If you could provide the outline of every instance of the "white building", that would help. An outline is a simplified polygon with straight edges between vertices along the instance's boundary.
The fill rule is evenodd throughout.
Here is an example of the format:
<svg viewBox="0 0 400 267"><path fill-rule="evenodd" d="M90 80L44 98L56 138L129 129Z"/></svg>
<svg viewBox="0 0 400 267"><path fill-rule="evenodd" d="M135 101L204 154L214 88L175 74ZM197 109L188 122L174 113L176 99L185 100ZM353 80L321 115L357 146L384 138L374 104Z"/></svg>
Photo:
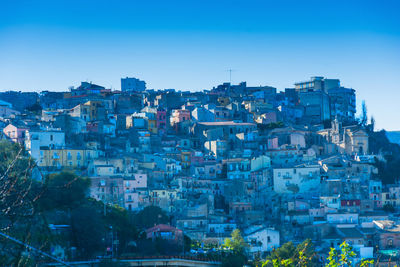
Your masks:
<svg viewBox="0 0 400 267"><path fill-rule="evenodd" d="M332 214L327 214L327 222L331 224L358 224L358 221L359 217L357 213L330 213Z"/></svg>
<svg viewBox="0 0 400 267"><path fill-rule="evenodd" d="M302 193L318 191L320 187L320 167L317 165L313 166L306 166L286 168L277 168L273 169L274 189L276 193L284 194L297 193Z"/></svg>
<svg viewBox="0 0 400 267"><path fill-rule="evenodd" d="M251 161L251 171L257 171L263 169L272 167L271 166L271 161L270 157L263 155L260 156L256 158L253 158Z"/></svg>
<svg viewBox="0 0 400 267"><path fill-rule="evenodd" d="M278 248L280 245L280 236L279 231L270 228L259 226L254 226L249 228L244 231L245 237L244 236L245 241L249 244L249 252L253 254L258 253L263 253L268 251L272 251L274 248Z"/></svg>
<svg viewBox="0 0 400 267"><path fill-rule="evenodd" d="M295 132L290 134L290 144L292 145L296 145L301 148L305 148L306 147L305 136L303 133L297 132Z"/></svg>
<svg viewBox="0 0 400 267"><path fill-rule="evenodd" d="M147 188L147 174L134 174L134 175L133 179L125 179L124 182L124 186L126 190L134 190L140 188Z"/></svg>
<svg viewBox="0 0 400 267"><path fill-rule="evenodd" d="M41 147L47 147L53 149L59 149L65 147L65 133L60 130L56 129L50 129L48 130L27 130L26 133L25 146L26 148L34 159L39 160Z"/></svg>
<svg viewBox="0 0 400 267"><path fill-rule="evenodd" d="M113 165L109 164L103 164L101 165L94 165L93 168L93 176L98 176L100 177L105 176L110 177L115 176L120 174L116 173L116 169Z"/></svg>
<svg viewBox="0 0 400 267"><path fill-rule="evenodd" d="M331 196L320 196L320 202L322 207L326 207L330 209L339 210L341 207L340 195L333 195Z"/></svg>

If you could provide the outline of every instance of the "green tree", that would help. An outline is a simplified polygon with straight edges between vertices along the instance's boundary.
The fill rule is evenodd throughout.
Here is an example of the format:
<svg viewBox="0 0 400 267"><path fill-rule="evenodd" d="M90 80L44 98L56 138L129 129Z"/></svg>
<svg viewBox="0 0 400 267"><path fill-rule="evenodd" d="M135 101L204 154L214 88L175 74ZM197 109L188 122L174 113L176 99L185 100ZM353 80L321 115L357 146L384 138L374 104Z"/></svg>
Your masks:
<svg viewBox="0 0 400 267"><path fill-rule="evenodd" d="M314 247L310 239L307 239L300 244L296 246L291 242L287 242L280 247L272 251L262 266L265 267L288 266L299 266L303 267L316 266L318 265L318 261L315 255L316 255Z"/></svg>
<svg viewBox="0 0 400 267"><path fill-rule="evenodd" d="M362 103L362 109L361 116L359 120L359 123L360 125L365 127L367 125L368 119L367 108L365 100L363 100Z"/></svg>
<svg viewBox="0 0 400 267"><path fill-rule="evenodd" d="M262 265L262 267L293 267L295 266L292 259L284 259L278 260L280 259L275 259L271 260L266 260Z"/></svg>
<svg viewBox="0 0 400 267"><path fill-rule="evenodd" d="M19 144L6 141L0 141L0 215L2 219L6 219L6 223L13 223L20 218L34 214L34 207L33 205L36 200L40 190L40 185L35 181L31 179L32 170L35 168L35 163L28 155L26 151Z"/></svg>
<svg viewBox="0 0 400 267"><path fill-rule="evenodd" d="M144 229L152 227L158 224L164 224L169 223L169 217L160 207L156 206L149 206L144 208L144 209L133 215L133 222L137 227L139 229Z"/></svg>
<svg viewBox="0 0 400 267"><path fill-rule="evenodd" d="M378 169L379 177L384 184L391 184L395 183L400 176L400 145L392 143L388 139L385 131L383 130L376 132L369 132L369 151L374 154L379 154L381 153L385 155L385 160L380 160L376 159L375 165Z"/></svg>
<svg viewBox="0 0 400 267"><path fill-rule="evenodd" d="M223 247L227 248L230 252L223 258L222 262L222 266L230 266L234 267L239 266L237 267L242 266L247 262L247 258L245 254L245 251L248 246L241 234L240 230L236 229L231 233L231 238L226 238L224 242Z"/></svg>
<svg viewBox="0 0 400 267"><path fill-rule="evenodd" d="M45 191L40 199L40 203L42 208L46 210L57 209L68 209L76 207L86 200L87 193L90 185L90 180L86 178L82 178L72 173L68 172L63 172L56 174L52 174L47 177L45 185Z"/></svg>
<svg viewBox="0 0 400 267"><path fill-rule="evenodd" d="M327 267L345 267L352 266L353 263L353 259L356 257L356 253L355 253L350 245L344 241L340 246L340 251L336 250L335 248L331 248L329 255L327 259L328 262L326 264ZM362 260L360 264L360 266L365 267L373 264L374 260Z"/></svg>
<svg viewBox="0 0 400 267"><path fill-rule="evenodd" d="M231 234L231 238L226 238L223 246L236 253L244 253L246 248L248 247L248 245L243 238L239 229L235 229Z"/></svg>
<svg viewBox="0 0 400 267"><path fill-rule="evenodd" d="M36 203L40 195L42 189L41 183L32 179L32 170L36 167L35 163L23 147L16 143L3 140L0 143L0 231L27 244L40 248L47 248L49 244L47 224L43 220L36 208ZM8 239L0 237L0 266L18 266L18 264L27 264L36 259L34 255L25 253L26 249L22 246L15 243Z"/></svg>
<svg viewBox="0 0 400 267"><path fill-rule="evenodd" d="M131 221L129 217L128 212L124 209L120 207L116 206L107 206L107 214L104 219L105 226L112 226L113 230L117 233L119 242L119 252L123 253L130 252L129 243L137 239L138 233L136 228ZM102 210L101 204L98 208L99 211Z"/></svg>
<svg viewBox="0 0 400 267"><path fill-rule="evenodd" d="M72 173L61 173L49 175L44 182L35 181L32 177L32 170L36 167L35 163L21 145L5 141L0 141L0 202L0 230L18 240L48 253L53 245L59 245L65 248L76 247L78 258L87 259L99 255L104 255L106 247L111 245L111 234L119 238L118 252L124 252L128 250L129 244L134 244L137 239L136 229L127 211L121 208L113 206L107 206L107 214L103 214L104 206L102 202L87 198L90 180L77 176ZM0 237L0 266L36 265L38 260L44 260L39 255L5 238ZM48 228L51 224L56 225L60 224L69 226L70 231L56 232ZM164 221L166 215L160 217L156 215L160 222Z"/></svg>
<svg viewBox="0 0 400 267"><path fill-rule="evenodd" d="M71 229L72 234L71 239L72 244L76 247L78 252L81 259L86 259L96 254L104 254L106 246L111 246L111 244L107 244L105 243L108 232L109 234L109 229L103 221L102 216L101 209L96 209L92 203L86 203L81 206L77 207L72 210L70 215L71 217L70 221Z"/></svg>
<svg viewBox="0 0 400 267"><path fill-rule="evenodd" d="M29 111L34 113L38 115L40 114L41 116L42 108L41 106L38 102L26 108Z"/></svg>
<svg viewBox="0 0 400 267"><path fill-rule="evenodd" d="M368 127L369 132L374 132L375 128L375 126L376 122L374 117L372 116L371 115L370 123Z"/></svg>

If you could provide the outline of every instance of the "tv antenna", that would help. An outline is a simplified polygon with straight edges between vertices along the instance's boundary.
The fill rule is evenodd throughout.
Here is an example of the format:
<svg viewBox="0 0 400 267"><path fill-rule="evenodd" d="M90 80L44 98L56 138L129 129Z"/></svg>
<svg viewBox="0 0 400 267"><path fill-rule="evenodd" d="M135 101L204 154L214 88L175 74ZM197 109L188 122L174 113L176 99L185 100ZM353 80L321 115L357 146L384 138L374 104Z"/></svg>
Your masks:
<svg viewBox="0 0 400 267"><path fill-rule="evenodd" d="M237 71L233 69L229 69L225 71L229 72L229 82L232 83L232 72Z"/></svg>

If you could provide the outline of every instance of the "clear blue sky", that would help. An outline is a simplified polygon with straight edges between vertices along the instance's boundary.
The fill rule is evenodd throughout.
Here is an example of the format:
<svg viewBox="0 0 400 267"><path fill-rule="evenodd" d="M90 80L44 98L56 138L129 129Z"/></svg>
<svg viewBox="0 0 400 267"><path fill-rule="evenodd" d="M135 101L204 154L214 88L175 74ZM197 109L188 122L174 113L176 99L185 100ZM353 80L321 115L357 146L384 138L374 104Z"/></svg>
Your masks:
<svg viewBox="0 0 400 267"><path fill-rule="evenodd" d="M229 80L227 69L233 68L232 82L247 81L249 85L272 85L280 90L293 86L294 82L317 75L341 79L343 85L356 89L359 103L364 99L367 104L369 113L374 115L379 128L400 131L400 85L400 1L334 0L302 1L298 0L230 1L187 0L183 1L163 0L120 1L60 0L43 1L3 0L0 4L0 91L11 90L31 91L51 90L62 91L85 80L109 87L120 89L120 77L131 76L146 80L149 88L174 88L180 90L201 90Z"/></svg>

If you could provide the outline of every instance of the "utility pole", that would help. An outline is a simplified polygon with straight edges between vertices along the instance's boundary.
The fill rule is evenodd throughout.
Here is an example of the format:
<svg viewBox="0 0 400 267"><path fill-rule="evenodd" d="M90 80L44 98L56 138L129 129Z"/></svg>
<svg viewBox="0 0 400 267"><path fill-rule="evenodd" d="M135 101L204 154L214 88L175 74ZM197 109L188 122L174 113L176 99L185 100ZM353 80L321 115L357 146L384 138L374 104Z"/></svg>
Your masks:
<svg viewBox="0 0 400 267"><path fill-rule="evenodd" d="M118 237L118 233L116 230L116 237L114 242L115 242L116 249L115 250L115 254L118 259L118 248L119 242Z"/></svg>
<svg viewBox="0 0 400 267"><path fill-rule="evenodd" d="M113 260L114 256L114 237L113 230L112 226L110 226L111 234L111 257Z"/></svg>
<svg viewBox="0 0 400 267"><path fill-rule="evenodd" d="M183 232L183 243L182 241L183 245L183 256L185 256L185 237Z"/></svg>

